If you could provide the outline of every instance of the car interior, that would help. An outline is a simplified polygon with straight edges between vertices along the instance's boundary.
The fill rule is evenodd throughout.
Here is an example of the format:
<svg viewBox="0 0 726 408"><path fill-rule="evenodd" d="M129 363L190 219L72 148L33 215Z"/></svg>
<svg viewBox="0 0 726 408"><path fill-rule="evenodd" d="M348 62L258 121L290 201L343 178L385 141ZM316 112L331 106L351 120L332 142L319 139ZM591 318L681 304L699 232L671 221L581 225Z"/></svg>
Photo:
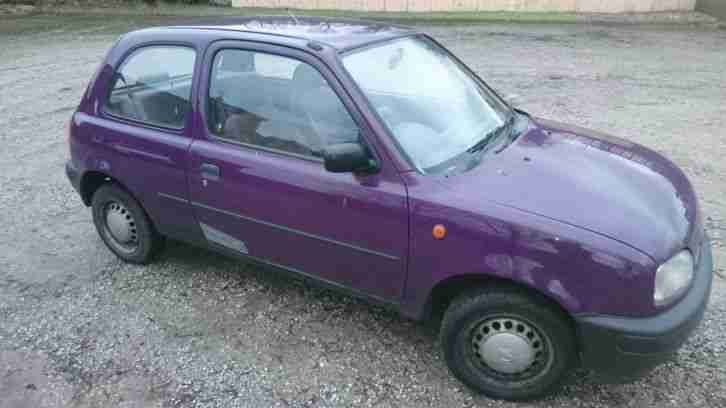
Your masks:
<svg viewBox="0 0 726 408"><path fill-rule="evenodd" d="M116 73L115 85L111 92L106 108L108 112L127 118L165 127L178 128L183 127L186 116L190 109L189 96L191 92L192 74L171 77L166 73L138 78L132 83L120 73Z"/></svg>
<svg viewBox="0 0 726 408"><path fill-rule="evenodd" d="M225 50L219 53L212 74L208 103L209 127L214 134L224 139L308 156L321 157L323 147L333 143L356 141L358 136L357 127L335 93L316 69L306 63L297 63L291 79L262 75L256 70L254 52L235 50Z"/></svg>

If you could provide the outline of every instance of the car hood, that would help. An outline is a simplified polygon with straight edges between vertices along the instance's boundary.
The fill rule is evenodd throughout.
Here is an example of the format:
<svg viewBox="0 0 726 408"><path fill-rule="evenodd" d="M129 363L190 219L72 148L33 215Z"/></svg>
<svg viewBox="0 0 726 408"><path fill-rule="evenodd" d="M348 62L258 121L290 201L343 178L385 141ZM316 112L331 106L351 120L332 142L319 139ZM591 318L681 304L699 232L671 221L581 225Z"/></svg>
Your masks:
<svg viewBox="0 0 726 408"><path fill-rule="evenodd" d="M498 153L488 152L479 165L464 173L449 177L446 184L458 192L457 196L482 200L491 201L598 233L630 246L650 256L657 262L662 262L678 250L688 245L690 236L698 217L697 202L691 185L681 170L663 156L643 146L595 131L540 119L532 119L526 130L509 146Z"/></svg>

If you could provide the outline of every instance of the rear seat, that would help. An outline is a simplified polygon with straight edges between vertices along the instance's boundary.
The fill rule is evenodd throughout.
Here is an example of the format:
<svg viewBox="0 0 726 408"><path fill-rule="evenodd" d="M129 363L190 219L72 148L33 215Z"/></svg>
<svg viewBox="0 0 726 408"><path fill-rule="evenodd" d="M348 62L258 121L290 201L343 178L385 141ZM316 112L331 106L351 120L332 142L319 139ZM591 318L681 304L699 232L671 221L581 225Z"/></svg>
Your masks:
<svg viewBox="0 0 726 408"><path fill-rule="evenodd" d="M182 95L190 95L190 84L182 85L171 88L169 84L157 84L149 87L114 93L110 96L108 108L110 112L129 118L164 126L177 127L183 126L184 119L191 108L189 102Z"/></svg>

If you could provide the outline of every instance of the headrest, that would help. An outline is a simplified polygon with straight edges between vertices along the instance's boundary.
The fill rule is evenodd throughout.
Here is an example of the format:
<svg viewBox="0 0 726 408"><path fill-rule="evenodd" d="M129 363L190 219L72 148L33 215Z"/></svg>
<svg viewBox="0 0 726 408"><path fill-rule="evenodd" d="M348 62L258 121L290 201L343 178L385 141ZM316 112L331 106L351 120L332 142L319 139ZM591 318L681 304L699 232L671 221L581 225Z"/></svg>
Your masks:
<svg viewBox="0 0 726 408"><path fill-rule="evenodd" d="M221 55L221 62L219 66L219 70L227 72L236 72L238 73L254 71L254 62L253 53L248 51L236 50L224 50Z"/></svg>
<svg viewBox="0 0 726 408"><path fill-rule="evenodd" d="M326 85L325 79L321 75L316 69L309 65L305 63L300 63L296 68L293 74L293 83L298 87L303 87L308 88L321 86Z"/></svg>
<svg viewBox="0 0 726 408"><path fill-rule="evenodd" d="M353 128L355 127L348 113L340 100L333 90L327 87L317 87L309 90L303 93L298 101L309 115L314 120L318 123L327 123L328 125L341 126Z"/></svg>

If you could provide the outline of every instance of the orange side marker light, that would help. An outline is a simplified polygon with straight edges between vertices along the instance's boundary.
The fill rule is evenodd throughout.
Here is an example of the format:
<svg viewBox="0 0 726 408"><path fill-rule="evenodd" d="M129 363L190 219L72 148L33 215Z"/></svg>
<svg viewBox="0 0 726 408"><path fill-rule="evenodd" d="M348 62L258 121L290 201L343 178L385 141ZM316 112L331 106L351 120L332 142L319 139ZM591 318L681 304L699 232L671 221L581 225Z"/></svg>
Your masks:
<svg viewBox="0 0 726 408"><path fill-rule="evenodd" d="M432 234L435 239L439 239L439 240L444 238L446 234L446 229L442 224L438 224L433 227Z"/></svg>

